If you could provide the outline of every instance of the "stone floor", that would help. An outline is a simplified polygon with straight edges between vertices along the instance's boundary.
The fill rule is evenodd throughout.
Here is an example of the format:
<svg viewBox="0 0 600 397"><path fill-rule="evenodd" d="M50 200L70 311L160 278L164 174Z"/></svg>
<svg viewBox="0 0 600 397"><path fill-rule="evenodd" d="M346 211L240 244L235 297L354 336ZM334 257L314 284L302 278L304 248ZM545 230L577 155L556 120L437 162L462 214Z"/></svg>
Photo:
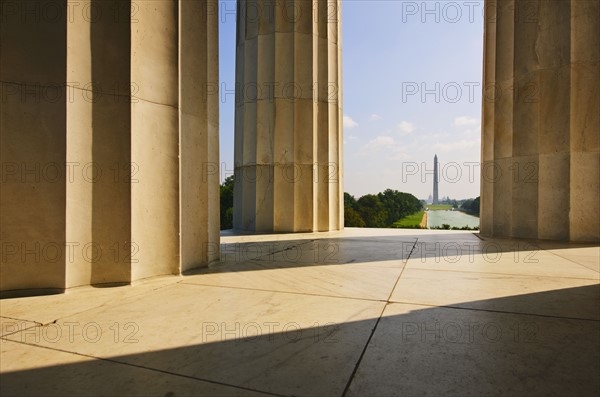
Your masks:
<svg viewBox="0 0 600 397"><path fill-rule="evenodd" d="M415 395L597 395L600 391L600 246L481 239L470 232L367 229L350 229L337 233L245 236L223 235L222 262L188 276L155 278L129 287L75 289L61 295L0 300L1 328L0 391L2 395L193 395L370 396Z"/></svg>

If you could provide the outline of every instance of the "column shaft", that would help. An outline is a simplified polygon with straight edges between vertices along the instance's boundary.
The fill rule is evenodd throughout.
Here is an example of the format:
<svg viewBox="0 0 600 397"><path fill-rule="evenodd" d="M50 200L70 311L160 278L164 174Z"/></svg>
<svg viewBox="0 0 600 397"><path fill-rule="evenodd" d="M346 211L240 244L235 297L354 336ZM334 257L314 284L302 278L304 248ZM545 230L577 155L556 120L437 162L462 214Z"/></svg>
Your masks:
<svg viewBox="0 0 600 397"><path fill-rule="evenodd" d="M600 180L600 111L600 21L600 2L592 0L571 1L571 59L570 70L571 74L570 97L571 116L570 121L570 134L571 150L569 175L570 179L570 204L569 222L571 239L578 241L598 241L600 234L600 206L598 181Z"/></svg>
<svg viewBox="0 0 600 397"><path fill-rule="evenodd" d="M218 86L218 33L216 0L197 2L178 0L159 0L148 2L108 1L87 0L70 2L45 0L3 3L0 38L2 95L1 108L2 174L1 207L2 259L0 291L10 295L16 290L63 289L81 285L127 283L151 276L180 273L191 268L205 265L219 257Z"/></svg>
<svg viewBox="0 0 600 397"><path fill-rule="evenodd" d="M482 192L481 233L493 236L582 241L600 241L598 196L600 178L598 97L600 92L599 59L599 0L568 0L519 2L511 0L500 0L486 2L482 152ZM489 95L491 85L496 95Z"/></svg>
<svg viewBox="0 0 600 397"><path fill-rule="evenodd" d="M66 1L38 0L25 0L20 2L2 3L0 30L0 150L2 169L2 186L0 190L0 228L2 249L0 273L0 290L49 288L62 290L65 286L66 273L65 264L66 184L65 164L67 160L66 108L67 38L67 20L65 12L52 19L43 17L44 7L56 7L60 10L66 10Z"/></svg>
<svg viewBox="0 0 600 397"><path fill-rule="evenodd" d="M481 165L481 203L486 203L480 207L480 232L487 235L492 234L493 226L493 210L494 206L493 201L493 192L494 186L493 181L494 165L493 161L494 157L494 126L496 91L496 51L497 5L496 0L489 0L486 4L484 18L484 37L483 70L482 114Z"/></svg>
<svg viewBox="0 0 600 397"><path fill-rule="evenodd" d="M343 226L342 148L341 57L340 2L336 0L289 0L275 3L259 0L238 2L236 78L237 98L236 107L235 147L234 227L238 229L267 232L292 232L337 230Z"/></svg>
<svg viewBox="0 0 600 397"><path fill-rule="evenodd" d="M70 164L67 185L67 211L66 234L71 254L66 263L67 275L66 288L88 284L127 283L131 280L131 177L132 169L130 136L131 124L130 75L130 20L127 2L107 2L87 0L82 2L69 2L72 11L67 33L67 82L70 95L67 99L67 159Z"/></svg>

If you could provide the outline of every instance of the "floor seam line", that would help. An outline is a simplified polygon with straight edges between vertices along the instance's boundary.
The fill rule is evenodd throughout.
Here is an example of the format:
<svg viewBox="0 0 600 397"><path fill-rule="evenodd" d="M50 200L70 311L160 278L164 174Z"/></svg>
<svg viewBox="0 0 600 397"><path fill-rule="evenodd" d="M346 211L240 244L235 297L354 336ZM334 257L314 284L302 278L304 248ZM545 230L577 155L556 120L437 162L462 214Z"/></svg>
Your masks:
<svg viewBox="0 0 600 397"><path fill-rule="evenodd" d="M32 328L41 327L43 327L43 325L40 325L36 324L16 331L3 335L0 336L0 339L7 341L11 339L5 339L8 337L12 335L15 335L21 332L28 330Z"/></svg>
<svg viewBox="0 0 600 397"><path fill-rule="evenodd" d="M573 280L587 280L600 281L600 276L598 279L594 278L584 277L576 277L554 276L539 275L529 274L518 274L490 272L475 271L461 270L454 270L450 269L446 270L445 269L427 268L416 268L412 267L408 270L441 271L447 272L470 273L489 274L493 275L514 276L522 277L543 278L557 278Z"/></svg>
<svg viewBox="0 0 600 397"><path fill-rule="evenodd" d="M388 305L391 301L392 296L399 282L401 277L408 266L408 262L410 259L415 249L419 239L417 238L414 243L412 248L407 257L405 264L402 268L387 299L387 301Z"/></svg>
<svg viewBox="0 0 600 397"><path fill-rule="evenodd" d="M144 299L148 294L173 285L179 284L179 281L172 284L168 284L156 287L144 292L140 291L137 293L132 295L121 297L121 299L113 298L96 306L84 309L78 312L59 317L47 323L42 323L42 326L46 326L50 324L58 322L58 321L77 316L90 311L101 309L102 307L114 305L118 301L129 303L137 300Z"/></svg>
<svg viewBox="0 0 600 397"><path fill-rule="evenodd" d="M252 288L243 287L235 286L223 286L207 284L191 283L181 282L181 284L195 286L200 286L216 288L220 288L235 289L253 291L270 292L286 294L310 296L332 298L345 299L365 301L374 302L389 302L384 299L361 298L355 297L340 296L330 295L314 294L298 292L283 291L277 290L271 290Z"/></svg>
<svg viewBox="0 0 600 397"><path fill-rule="evenodd" d="M5 316L0 315L0 318L8 319L16 321L23 321L30 322L34 323L39 326L44 324L37 321L25 319L20 318L16 318Z"/></svg>
<svg viewBox="0 0 600 397"><path fill-rule="evenodd" d="M516 315L529 316L548 318L567 320L583 321L592 322L600 322L600 319L589 319L570 317L557 316L553 315L548 315L532 313L526 313L506 311L486 309L464 307L447 305L440 305L420 303L400 301L391 301L390 304L402 304L409 305L422 306L434 308L441 308L461 310L467 310L481 312L485 312Z"/></svg>
<svg viewBox="0 0 600 397"><path fill-rule="evenodd" d="M514 276L536 278L547 278L577 280L587 280L600 281L600 277L598 278L573 277L557 276L530 275L524 274L499 273L491 272L472 271L458 270L449 269L447 270L443 269L427 268L416 268L412 267L408 270L435 271L449 272L460 273L467 273L490 274L497 275ZM408 267L408 261L407 264Z"/></svg>
<svg viewBox="0 0 600 397"><path fill-rule="evenodd" d="M600 276L600 271L597 271L588 267L577 262L572 259L562 256L549 250L541 249L543 251L553 255L557 256L562 259L566 260L586 269L593 271L599 274Z"/></svg>
<svg viewBox="0 0 600 397"><path fill-rule="evenodd" d="M1 317L19 321L28 321L34 323L38 326L44 327L58 322L58 321L77 316L87 312L99 309L105 306L114 304L117 300L136 300L144 298L150 293L160 290L160 289L169 287L181 283L178 280L177 282L156 287L144 292L141 291L132 295L121 297L123 299L113 298L103 303L101 303L95 306L89 307L73 313L69 313L46 322L42 322L34 320L21 319L4 316L0 316Z"/></svg>
<svg viewBox="0 0 600 397"><path fill-rule="evenodd" d="M263 258L275 255L276 254L286 251L292 248L299 247L317 241L316 239L309 239L311 240L304 241L300 243L295 244L291 244L288 246L277 251L276 251L262 255L256 258L249 260L252 261L260 261L262 257ZM225 243L228 244L234 244L232 245L241 244L246 244L244 243ZM261 244L259 243L249 243L252 244ZM221 250L222 252L222 248L221 246Z"/></svg>
<svg viewBox="0 0 600 397"><path fill-rule="evenodd" d="M207 379L195 377L194 376L176 373L160 369L125 362L109 358L99 357L77 352L54 348L47 346L12 340L6 340L8 341L23 345L45 349L79 356L107 362L143 369L151 371L163 373L169 375L176 376L223 386L232 387L238 389L266 394L279 397L285 397L285 395L250 388Z"/></svg>
<svg viewBox="0 0 600 397"><path fill-rule="evenodd" d="M389 295L375 323L359 357L347 382L341 397L345 397L353 381L371 341L387 307L390 303L390 300L397 285L406 266L405 264L398 275ZM413 244L413 247L408 255L407 260L408 261L418 242L418 237Z"/></svg>
<svg viewBox="0 0 600 397"><path fill-rule="evenodd" d="M385 311L387 304L385 304L382 309L377 319L365 344L349 378L343 391L341 396L345 397L359 368L363 358L365 354L379 324Z"/></svg>

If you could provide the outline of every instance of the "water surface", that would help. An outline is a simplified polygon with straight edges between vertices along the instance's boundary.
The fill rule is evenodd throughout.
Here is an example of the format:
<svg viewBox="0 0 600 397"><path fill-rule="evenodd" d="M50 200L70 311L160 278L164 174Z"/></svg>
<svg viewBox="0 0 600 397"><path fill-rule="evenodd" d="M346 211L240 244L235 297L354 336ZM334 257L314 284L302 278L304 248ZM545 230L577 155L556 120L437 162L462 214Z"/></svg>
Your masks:
<svg viewBox="0 0 600 397"><path fill-rule="evenodd" d="M428 214L427 221L428 227L433 227L442 226L443 224L447 224L451 227L461 227L468 226L472 228L479 226L480 221L479 217L473 216L460 211L451 211L440 210L436 211L428 211L427 216Z"/></svg>

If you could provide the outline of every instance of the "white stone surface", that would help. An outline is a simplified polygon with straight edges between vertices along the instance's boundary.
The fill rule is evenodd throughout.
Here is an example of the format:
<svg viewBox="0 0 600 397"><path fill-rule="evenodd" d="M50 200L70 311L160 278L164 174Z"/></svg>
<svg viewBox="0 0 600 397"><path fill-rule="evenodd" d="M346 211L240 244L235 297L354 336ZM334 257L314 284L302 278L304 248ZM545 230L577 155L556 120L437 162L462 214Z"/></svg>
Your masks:
<svg viewBox="0 0 600 397"><path fill-rule="evenodd" d="M126 284L149 277L172 274L207 265L218 258L219 230L218 68L218 2L161 0L131 4L124 2L61 2L29 0L8 4L0 29L2 99L0 121L3 174L0 211L2 240L0 291L3 297L54 292L87 285ZM23 15L35 15L24 24ZM51 12L51 20L41 16Z"/></svg>
<svg viewBox="0 0 600 397"><path fill-rule="evenodd" d="M342 147L343 141L341 84L341 42L338 38L341 27L341 0L292 1L274 5L262 0L247 2L238 0L238 8L242 14L237 27L236 83L238 90L236 107L235 146L234 229L261 232L305 232L338 230L343 228L343 190ZM288 13L291 9L298 20L291 23ZM264 11L252 17L257 9Z"/></svg>
<svg viewBox="0 0 600 397"><path fill-rule="evenodd" d="M600 380L599 274L588 263L600 260L600 247L560 243L533 244L514 240L484 240L468 232L349 228L341 232L282 235L224 235L224 261L186 276L151 279L134 286L111 288L78 287L60 295L0 300L2 335L0 357L3 393L14 395L49 394L149 394L244 395L255 392L282 395L376 395L471 395L492 394L596 396ZM273 260L231 258L231 248L237 244L272 247L277 242L291 249L303 247L305 254L297 261L277 259L276 251L272 251ZM337 262L309 261L319 243L337 245ZM441 248L441 244L471 246L460 261ZM502 248L503 258L492 265L485 255L490 244ZM535 253L540 262L529 265L513 258ZM426 256L415 249L421 243L429 245ZM414 248L406 252L397 248L407 244Z"/></svg>
<svg viewBox="0 0 600 397"><path fill-rule="evenodd" d="M484 66L482 127L481 226L481 233L488 236L584 242L600 242L600 151L600 76L600 50L597 44L600 36L600 2L593 0L540 1L522 2L515 0L488 0L485 9Z"/></svg>

